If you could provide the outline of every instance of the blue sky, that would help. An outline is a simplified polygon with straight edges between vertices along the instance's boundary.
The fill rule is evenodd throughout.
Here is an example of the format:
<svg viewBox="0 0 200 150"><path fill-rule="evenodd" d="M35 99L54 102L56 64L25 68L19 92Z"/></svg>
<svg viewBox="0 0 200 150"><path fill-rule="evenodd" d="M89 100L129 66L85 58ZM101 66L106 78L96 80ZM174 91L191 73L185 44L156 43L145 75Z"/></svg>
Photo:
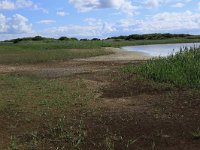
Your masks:
<svg viewBox="0 0 200 150"><path fill-rule="evenodd" d="M55 1L51 0L0 0L0 40L10 39L20 37L41 35L42 36L59 38L57 37L63 36L83 38L91 38L96 37L103 38L111 36L126 35L138 33L140 34L147 33L179 33L200 34L200 2L197 0L59 0Z"/></svg>

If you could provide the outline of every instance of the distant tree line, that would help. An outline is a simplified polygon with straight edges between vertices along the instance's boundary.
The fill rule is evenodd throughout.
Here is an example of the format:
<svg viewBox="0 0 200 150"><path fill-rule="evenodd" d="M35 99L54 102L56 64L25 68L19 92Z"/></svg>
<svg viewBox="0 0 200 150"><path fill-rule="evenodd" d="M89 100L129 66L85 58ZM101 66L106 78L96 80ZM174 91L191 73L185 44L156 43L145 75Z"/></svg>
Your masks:
<svg viewBox="0 0 200 150"><path fill-rule="evenodd" d="M126 36L122 36L110 37L105 40L159 40L173 38L181 38L196 39L200 39L200 37L199 35L181 34L173 34L167 33L163 34L157 33L153 33L155 34L134 34ZM48 38L40 36L36 36L34 37L30 37L20 38L9 40L3 41L6 42L10 42L17 43L23 41L53 41L57 40L62 41L78 41L79 39L73 37L71 38L64 36L61 37L57 39L52 38ZM98 38L95 38L91 39L80 39L80 41L98 41L102 40Z"/></svg>
<svg viewBox="0 0 200 150"><path fill-rule="evenodd" d="M64 41L78 41L78 39L77 38L73 38L63 37L65 36L58 38L60 39L48 38L40 36L36 36L34 37L30 37L20 38L9 40L3 41L5 42L9 42L18 43L22 41L53 41L57 40Z"/></svg>
<svg viewBox="0 0 200 150"><path fill-rule="evenodd" d="M57 40L64 41L78 41L78 39L76 38L70 38L63 36L61 37Z"/></svg>
<svg viewBox="0 0 200 150"><path fill-rule="evenodd" d="M9 40L3 41L5 42L9 42L18 43L22 41L53 41L57 40L62 41L79 41L79 39L73 37L71 38L64 36L61 37L57 39L52 38L48 38L40 36L36 36L34 37L30 37L20 38ZM99 41L102 39L94 38L92 39L80 39L80 41Z"/></svg>
<svg viewBox="0 0 200 150"><path fill-rule="evenodd" d="M22 41L38 41L49 40L53 40L53 38L48 38L40 36L34 36L36 37L31 37L19 38L10 40L6 40L5 42L9 42L18 43Z"/></svg>
<svg viewBox="0 0 200 150"><path fill-rule="evenodd" d="M120 36L107 38L107 39L124 40L159 40L173 38L188 38L193 37L193 35L187 34L172 34L168 33L162 34L157 33L153 34L134 34L127 36Z"/></svg>

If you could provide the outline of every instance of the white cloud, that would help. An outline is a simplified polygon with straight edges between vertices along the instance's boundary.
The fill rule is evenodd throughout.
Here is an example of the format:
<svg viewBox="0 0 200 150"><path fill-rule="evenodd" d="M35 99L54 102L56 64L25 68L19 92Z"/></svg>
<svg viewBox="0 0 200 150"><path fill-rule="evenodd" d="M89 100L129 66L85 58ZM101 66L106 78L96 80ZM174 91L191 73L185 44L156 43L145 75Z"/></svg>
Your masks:
<svg viewBox="0 0 200 150"><path fill-rule="evenodd" d="M69 2L75 6L79 11L84 12L89 11L94 9L98 9L100 7L100 3L99 0L69 0Z"/></svg>
<svg viewBox="0 0 200 150"><path fill-rule="evenodd" d="M160 5L162 2L162 0L147 0L143 3L149 8L152 8L160 6Z"/></svg>
<svg viewBox="0 0 200 150"><path fill-rule="evenodd" d="M167 12L163 13L159 13L153 16L143 20L128 20L126 24L122 23L125 22L124 20L119 23L123 28L130 32L149 33L157 32L155 33L162 32L169 32L180 31L199 30L200 26L200 14L189 12L191 11L186 11L181 13L175 12L171 12L173 13Z"/></svg>
<svg viewBox="0 0 200 150"><path fill-rule="evenodd" d="M2 14L0 14L0 33L7 34L14 34L31 33L32 31L32 25L28 23L28 19L25 17L19 14L16 14L14 15L10 18L8 18Z"/></svg>
<svg viewBox="0 0 200 150"><path fill-rule="evenodd" d="M28 0L16 0L15 5L16 8L25 8L34 7L35 5L32 1Z"/></svg>
<svg viewBox="0 0 200 150"><path fill-rule="evenodd" d="M36 23L41 24L45 24L46 25L51 24L57 22L54 20L41 20Z"/></svg>
<svg viewBox="0 0 200 150"><path fill-rule="evenodd" d="M2 1L0 1L0 10L11 10L15 9L15 4L13 2L6 0Z"/></svg>
<svg viewBox="0 0 200 150"><path fill-rule="evenodd" d="M8 26L7 25L7 21L6 17L2 14L0 14L0 33L8 31L7 30Z"/></svg>
<svg viewBox="0 0 200 150"><path fill-rule="evenodd" d="M115 22L106 22L100 19L90 18L88 18L84 20L87 24L88 25L69 25L60 27L50 28L44 31L42 35L51 36L56 36L58 37L64 35L74 37L72 36L79 37L105 37L113 35L123 34L142 33L164 33L168 32L173 33L179 32L182 33L186 33L197 34L197 32L200 32L199 30L200 26L200 14L196 13L193 13L189 11L184 11L186 12L169 12L159 13L152 16L147 17L146 19L142 19L138 20L128 17L119 21Z"/></svg>
<svg viewBox="0 0 200 150"><path fill-rule="evenodd" d="M106 34L116 31L116 30L113 23L109 23L101 20L102 19L88 18L84 20L89 26L97 28L95 29L101 31L101 34L105 34L104 33Z"/></svg>
<svg viewBox="0 0 200 150"><path fill-rule="evenodd" d="M15 14L14 16L13 14L13 17L8 19L8 22L9 28L8 32L15 33L28 33L32 32L32 25L30 24L28 24L28 19L25 17L19 14Z"/></svg>
<svg viewBox="0 0 200 150"><path fill-rule="evenodd" d="M176 8L181 8L185 6L185 4L183 3L177 3L173 5L170 6Z"/></svg>
<svg viewBox="0 0 200 150"><path fill-rule="evenodd" d="M188 3L192 1L193 0L184 0L185 3Z"/></svg>
<svg viewBox="0 0 200 150"><path fill-rule="evenodd" d="M119 10L129 15L133 15L135 7L133 5L131 1L132 0L69 0L69 2L75 6L80 12L85 12L93 10L108 8L111 8Z"/></svg>
<svg viewBox="0 0 200 150"><path fill-rule="evenodd" d="M136 20L132 18L128 17L119 21L114 23L112 22L106 22L100 19L90 18L85 19L86 25L69 25L51 28L49 28L42 32L39 33L44 36L59 37L64 35L66 36L83 38L84 37L105 37L113 35L121 34L128 33L126 34L137 33L158 33L171 32L171 33L184 31L184 33L188 33L190 30L193 34L197 34L197 30L199 33L200 23L200 14L196 13L193 13L189 11L184 11L186 12L169 12L159 13L153 16L150 16L145 19Z"/></svg>
<svg viewBox="0 0 200 150"><path fill-rule="evenodd" d="M8 0L3 0L1 1L0 2L0 10L12 10L26 8L31 8L35 10L40 10L44 12L44 13L48 13L49 12L45 9L41 7L40 7L36 4L35 4L30 0L18 0L14 1Z"/></svg>
<svg viewBox="0 0 200 150"><path fill-rule="evenodd" d="M170 4L171 4L172 7L180 8L182 7L187 3L191 2L191 0L144 0L144 1L143 3L145 7L150 8L155 8L163 5Z"/></svg>
<svg viewBox="0 0 200 150"><path fill-rule="evenodd" d="M68 15L70 14L64 11L57 11L56 15L57 14L59 16L63 17L67 15Z"/></svg>
<svg viewBox="0 0 200 150"><path fill-rule="evenodd" d="M109 23L101 21L103 20L93 18L88 18L84 20L84 21L88 24L84 26L78 25L69 25L58 27L50 28L45 30L42 34L43 35L48 36L52 36L57 37L65 35L65 36L76 37L102 37L108 35L108 34L116 31L115 27L113 26L114 24Z"/></svg>

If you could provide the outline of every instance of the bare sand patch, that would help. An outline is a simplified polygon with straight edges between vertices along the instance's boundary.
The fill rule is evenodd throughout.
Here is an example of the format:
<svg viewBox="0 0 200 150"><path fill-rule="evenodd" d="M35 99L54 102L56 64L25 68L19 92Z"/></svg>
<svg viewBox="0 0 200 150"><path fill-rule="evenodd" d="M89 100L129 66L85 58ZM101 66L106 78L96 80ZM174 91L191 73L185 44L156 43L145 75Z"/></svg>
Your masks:
<svg viewBox="0 0 200 150"><path fill-rule="evenodd" d="M144 53L140 52L136 52L126 51L122 49L118 48L105 48L108 50L114 52L114 54L101 56L87 58L85 59L76 59L79 61L124 61L141 60L146 60L150 58L149 56Z"/></svg>

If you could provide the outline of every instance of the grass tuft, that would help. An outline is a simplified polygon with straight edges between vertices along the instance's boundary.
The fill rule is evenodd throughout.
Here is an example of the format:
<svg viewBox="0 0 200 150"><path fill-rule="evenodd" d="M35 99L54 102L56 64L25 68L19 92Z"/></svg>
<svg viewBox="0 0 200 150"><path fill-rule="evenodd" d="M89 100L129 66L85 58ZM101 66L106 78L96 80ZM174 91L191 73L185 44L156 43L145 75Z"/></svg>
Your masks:
<svg viewBox="0 0 200 150"><path fill-rule="evenodd" d="M192 132L193 139L200 139L200 131L199 127L196 131Z"/></svg>

